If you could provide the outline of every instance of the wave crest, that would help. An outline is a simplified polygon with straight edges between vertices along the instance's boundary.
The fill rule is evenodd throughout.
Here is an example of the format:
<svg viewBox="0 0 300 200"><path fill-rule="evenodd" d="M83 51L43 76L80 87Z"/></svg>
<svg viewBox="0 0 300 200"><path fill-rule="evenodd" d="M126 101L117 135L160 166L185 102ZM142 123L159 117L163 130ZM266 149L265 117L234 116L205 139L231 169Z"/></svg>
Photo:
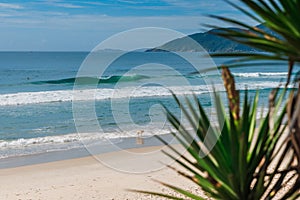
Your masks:
<svg viewBox="0 0 300 200"><path fill-rule="evenodd" d="M197 95L213 91L213 87L219 91L223 91L224 87L223 84L216 84L214 85L208 85L186 86L175 86L166 88L162 87L154 86L140 87L137 91L135 87L115 88L102 88L94 89L72 90L58 90L54 91L32 92L28 92L9 94L4 94L0 95L0 106L20 105L29 104L47 103L60 102L83 101L100 100L113 99L130 98L149 97L153 97L172 96L170 90L174 92L177 95L188 95L193 93ZM252 82L238 83L236 87L240 90L244 90L246 88L249 90L264 89L268 89L275 88L279 86L279 82L269 81L264 82Z"/></svg>
<svg viewBox="0 0 300 200"><path fill-rule="evenodd" d="M149 78L148 76L140 75L128 75L124 76L114 75L113 76L101 77L102 78L92 77L77 77L61 79L53 80L39 81L31 82L31 84L41 85L46 84L75 84L73 83L85 85L92 84L111 84L119 82L130 82Z"/></svg>
<svg viewBox="0 0 300 200"><path fill-rule="evenodd" d="M285 77L289 74L286 72L257 72L241 73L237 73L233 72L232 74L237 77L270 77L274 76L279 77L277 76L281 77Z"/></svg>

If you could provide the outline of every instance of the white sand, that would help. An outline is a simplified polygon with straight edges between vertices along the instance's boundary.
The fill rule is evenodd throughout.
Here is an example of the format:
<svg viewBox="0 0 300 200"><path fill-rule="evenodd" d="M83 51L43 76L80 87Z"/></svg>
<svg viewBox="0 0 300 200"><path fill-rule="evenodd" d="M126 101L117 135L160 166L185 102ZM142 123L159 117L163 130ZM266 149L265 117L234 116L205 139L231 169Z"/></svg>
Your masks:
<svg viewBox="0 0 300 200"><path fill-rule="evenodd" d="M126 173L119 172L104 165L92 157L86 157L84 158L74 159L41 164L15 168L0 170L0 199L16 200L17 199L39 199L43 200L48 199L69 199L73 200L82 199L86 200L93 199L118 199L122 200L127 199L163 199L161 198L155 198L149 195L140 194L126 191L126 189L140 189L168 193L173 192L153 181L152 179L162 180L191 190L200 192L194 184L177 175L177 173L167 168L153 172L140 174ZM147 152L156 152L148 162L140 161L137 163L135 159L130 159L126 152L116 152L104 154L102 158L119 163L123 165L136 166L140 169L151 166L151 163L158 163L158 161L166 161L166 157L159 151L160 147L148 147L145 148L131 150L136 153Z"/></svg>
<svg viewBox="0 0 300 200"><path fill-rule="evenodd" d="M163 181L179 187L187 189L199 195L204 195L196 185L182 177L172 170L166 167L162 168L163 164L158 162L162 162L174 165L174 163L170 163L166 156L161 153L162 147L146 147L144 148L132 149L125 151L115 152L98 155L98 159L105 162L106 166L93 157L88 157L61 161L0 170L0 200L4 199L13 200L35 200L39 199L43 200L54 199L81 200L98 199L102 200L151 199L161 199L163 198L126 191L126 189L136 189L174 194L174 192L164 187L153 181L153 179ZM159 168L163 169L145 173L136 174L135 172L147 171ZM113 169L115 166L118 170L129 171L126 173Z"/></svg>

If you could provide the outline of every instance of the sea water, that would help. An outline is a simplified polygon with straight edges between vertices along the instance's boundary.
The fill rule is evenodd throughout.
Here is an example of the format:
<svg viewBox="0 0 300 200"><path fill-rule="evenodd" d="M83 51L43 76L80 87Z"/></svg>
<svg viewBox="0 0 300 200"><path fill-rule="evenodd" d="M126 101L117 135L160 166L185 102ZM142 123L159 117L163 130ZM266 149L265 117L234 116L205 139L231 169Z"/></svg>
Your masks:
<svg viewBox="0 0 300 200"><path fill-rule="evenodd" d="M179 59L170 53L162 52L133 52L111 64L102 75L77 77L78 71L89 53L85 52L0 52L0 158L5 158L56 151L62 151L79 148L99 140L117 142L125 138L135 138L137 131L143 129L143 137L150 137L157 134L167 134L172 127L165 124L163 130L161 122L165 120L164 112L159 111L161 103L176 114L180 114L180 110L168 88L181 97L193 93L197 96L204 108L208 110L213 107L212 88L223 88L220 79L220 73L216 71L212 73L198 73L185 61ZM231 69L236 79L238 89L242 92L247 88L252 98L258 88L260 92L260 98L259 107L267 106L269 92L286 80L287 72L286 62L281 65L273 66L267 65ZM95 118L74 119L74 101L81 102L82 113L90 111L84 107L93 101L95 107ZM164 64L177 71L179 75L169 74L154 67L153 60L157 63ZM74 86L75 81L82 85L82 89L76 92L80 92L80 99L74 99ZM187 80L189 84L184 86L176 81L179 76ZM146 64L145 68L133 70L133 66L138 66ZM227 60L221 59L215 59L215 63L220 64ZM102 127L99 132L90 127ZM88 87L96 82L96 87ZM165 83L169 87L165 87L161 83ZM79 134L77 130L85 130ZM200 57L198 62L202 63ZM115 52L105 52L109 54ZM81 122L76 124L76 120Z"/></svg>

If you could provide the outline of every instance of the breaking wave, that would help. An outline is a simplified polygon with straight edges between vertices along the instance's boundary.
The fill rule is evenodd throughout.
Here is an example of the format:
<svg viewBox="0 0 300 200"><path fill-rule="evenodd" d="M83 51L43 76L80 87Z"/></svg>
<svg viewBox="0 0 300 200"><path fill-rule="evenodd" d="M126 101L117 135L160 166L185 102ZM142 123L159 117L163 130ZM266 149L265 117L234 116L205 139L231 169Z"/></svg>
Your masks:
<svg viewBox="0 0 300 200"><path fill-rule="evenodd" d="M288 73L286 72L257 72L241 73L235 73L233 72L232 74L237 77L281 77L283 78L287 77Z"/></svg>
<svg viewBox="0 0 300 200"><path fill-rule="evenodd" d="M83 101L112 99L148 97L171 96L170 90L178 95L187 95L193 93L197 95L205 93L213 92L213 87L219 91L223 91L223 84L216 84L214 85L180 86L175 86L166 88L162 87L154 86L141 87L137 89L133 87L115 88L117 89L111 88L83 89L84 90L59 90L53 91L31 92L27 92L8 94L0 94L0 106L20 105L45 103L60 102ZM240 83L236 85L239 90L244 90L246 87L248 90L265 89L269 89L278 87L278 82L268 81L264 82L254 82Z"/></svg>
<svg viewBox="0 0 300 200"><path fill-rule="evenodd" d="M31 82L31 84L43 85L44 84L57 84L55 85L64 84L75 84L73 83L80 84L84 84L82 85L89 84L96 84L94 83L102 84L106 83L107 84L121 82L130 82L139 80L144 79L150 78L150 77L142 75L130 75L122 76L112 75L114 76L100 77L102 78L92 77L77 77L69 78L54 80L39 81Z"/></svg>

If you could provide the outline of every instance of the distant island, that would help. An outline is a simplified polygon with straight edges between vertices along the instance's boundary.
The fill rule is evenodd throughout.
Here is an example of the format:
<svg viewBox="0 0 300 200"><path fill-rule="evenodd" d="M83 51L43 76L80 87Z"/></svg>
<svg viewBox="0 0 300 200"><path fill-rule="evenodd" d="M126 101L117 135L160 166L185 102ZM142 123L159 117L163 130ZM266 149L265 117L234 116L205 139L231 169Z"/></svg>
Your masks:
<svg viewBox="0 0 300 200"><path fill-rule="evenodd" d="M223 52L257 52L258 50L235 42L221 37L213 34L223 29L213 29L203 33L197 33L181 38L176 39L169 42L158 47L146 50L146 52L163 52L167 50L177 52L195 52L199 51L197 46L195 44L191 44L190 39L194 40L202 46L206 51L210 53ZM272 32L262 24L255 27L266 31L272 35L276 34ZM230 28L229 29L242 31L246 31L248 30L237 28Z"/></svg>

